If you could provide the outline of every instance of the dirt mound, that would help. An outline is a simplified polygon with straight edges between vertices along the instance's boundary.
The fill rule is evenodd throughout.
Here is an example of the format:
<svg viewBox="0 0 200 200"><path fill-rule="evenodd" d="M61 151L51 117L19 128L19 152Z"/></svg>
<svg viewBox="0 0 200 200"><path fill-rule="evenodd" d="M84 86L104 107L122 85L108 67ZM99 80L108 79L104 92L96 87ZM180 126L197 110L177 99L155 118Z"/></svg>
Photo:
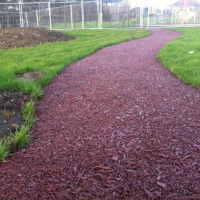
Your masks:
<svg viewBox="0 0 200 200"><path fill-rule="evenodd" d="M54 31L49 30L40 28L0 28L0 49L7 49L23 47L27 47L34 46L46 43L52 42L67 41L75 39L75 37L70 36L60 32Z"/></svg>

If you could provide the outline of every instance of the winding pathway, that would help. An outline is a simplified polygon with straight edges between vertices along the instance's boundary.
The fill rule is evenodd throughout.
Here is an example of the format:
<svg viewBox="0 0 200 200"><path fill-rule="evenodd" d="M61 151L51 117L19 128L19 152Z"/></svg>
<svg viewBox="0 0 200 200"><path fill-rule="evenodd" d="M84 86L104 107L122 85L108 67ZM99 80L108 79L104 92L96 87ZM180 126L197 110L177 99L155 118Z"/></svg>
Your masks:
<svg viewBox="0 0 200 200"><path fill-rule="evenodd" d="M36 109L36 122L32 130L33 140L27 148L9 159L0 166L0 199L18 199L22 200L50 199L111 200L125 199L132 200L162 199L167 200L200 199L200 91L180 81L169 73L156 59L159 50L167 43L173 40L181 34L166 30L153 30L151 36L105 48L86 58L70 65L45 89L45 98L38 102Z"/></svg>

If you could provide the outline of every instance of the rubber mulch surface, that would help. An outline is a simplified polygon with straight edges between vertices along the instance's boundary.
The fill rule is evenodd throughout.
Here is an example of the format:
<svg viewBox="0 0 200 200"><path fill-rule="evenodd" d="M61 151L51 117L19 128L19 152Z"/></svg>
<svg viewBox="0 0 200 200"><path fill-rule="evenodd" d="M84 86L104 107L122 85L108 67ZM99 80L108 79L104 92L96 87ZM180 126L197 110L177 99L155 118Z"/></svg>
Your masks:
<svg viewBox="0 0 200 200"><path fill-rule="evenodd" d="M33 139L28 148L9 158L0 167L0 199L60 199L103 200L108 199L146 200L151 199L174 200L181 200L200 199L200 91L182 82L170 74L167 69L156 61L157 52L167 43L173 40L181 34L166 30L153 30L152 35L146 38L131 41L106 48L86 58L67 67L45 90L45 97L38 104L36 110L36 122L32 131Z"/></svg>

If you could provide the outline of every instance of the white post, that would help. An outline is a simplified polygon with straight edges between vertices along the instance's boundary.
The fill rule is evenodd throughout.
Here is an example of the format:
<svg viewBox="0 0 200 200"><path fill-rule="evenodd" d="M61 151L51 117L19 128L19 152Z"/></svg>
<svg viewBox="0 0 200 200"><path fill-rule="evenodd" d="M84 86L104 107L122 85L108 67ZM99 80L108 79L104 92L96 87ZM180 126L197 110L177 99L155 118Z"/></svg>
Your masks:
<svg viewBox="0 0 200 200"><path fill-rule="evenodd" d="M140 8L140 28L143 28L143 9L144 9L142 5Z"/></svg>
<svg viewBox="0 0 200 200"><path fill-rule="evenodd" d="M97 7L97 11L98 25L99 29L100 28L99 23L100 25L99 21L100 23L100 17L99 4L100 4L99 1L96 1Z"/></svg>
<svg viewBox="0 0 200 200"><path fill-rule="evenodd" d="M50 30L52 30L52 26L51 15L51 9L50 0L48 3L49 16Z"/></svg>
<svg viewBox="0 0 200 200"><path fill-rule="evenodd" d="M118 22L117 20L118 24L120 20L119 19L120 8L120 4L119 3L117 4L118 8L118 18L117 16Z"/></svg>
<svg viewBox="0 0 200 200"><path fill-rule="evenodd" d="M103 8L102 0L100 0L100 7L99 11L100 9L99 20L100 18L99 23L99 29L102 29L103 19L102 6Z"/></svg>
<svg viewBox="0 0 200 200"><path fill-rule="evenodd" d="M23 27L23 17L22 8L22 4L20 0L19 3L19 8L20 22L20 27Z"/></svg>
<svg viewBox="0 0 200 200"><path fill-rule="evenodd" d="M23 0L19 0L19 5L20 19L20 27L24 27L24 23L23 14L23 6L22 8L23 4Z"/></svg>
<svg viewBox="0 0 200 200"><path fill-rule="evenodd" d="M81 7L82 21L82 29L84 29L84 4L83 0L81 0Z"/></svg>
<svg viewBox="0 0 200 200"><path fill-rule="evenodd" d="M20 22L20 28L21 26L21 13L20 10L21 11L20 7L20 3L21 3L19 0L19 12Z"/></svg>
<svg viewBox="0 0 200 200"><path fill-rule="evenodd" d="M25 14L26 22L26 26L29 27L28 16L27 15L27 11Z"/></svg>
<svg viewBox="0 0 200 200"><path fill-rule="evenodd" d="M74 29L73 20L73 10L72 5L70 5L70 9L71 23L71 29L73 30Z"/></svg>
<svg viewBox="0 0 200 200"><path fill-rule="evenodd" d="M38 10L36 10L36 15L37 27L39 27L39 21L38 14Z"/></svg>
<svg viewBox="0 0 200 200"><path fill-rule="evenodd" d="M22 5L23 7L23 0L22 1L21 5L21 9L22 21L22 27L24 27L24 20L23 9Z"/></svg>
<svg viewBox="0 0 200 200"><path fill-rule="evenodd" d="M148 30L150 19L149 21L150 10L150 6L148 6L148 9L147 16L148 14L147 19L147 28Z"/></svg>

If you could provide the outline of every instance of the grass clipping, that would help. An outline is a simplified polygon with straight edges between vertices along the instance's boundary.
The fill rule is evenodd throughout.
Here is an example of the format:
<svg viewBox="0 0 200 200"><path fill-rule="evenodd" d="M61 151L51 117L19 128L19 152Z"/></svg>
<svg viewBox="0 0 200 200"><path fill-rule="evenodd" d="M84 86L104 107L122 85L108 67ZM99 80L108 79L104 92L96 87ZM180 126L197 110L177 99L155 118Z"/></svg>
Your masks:
<svg viewBox="0 0 200 200"><path fill-rule="evenodd" d="M8 155L17 151L20 149L24 148L31 140L31 137L29 133L29 130L32 126L34 122L34 112L35 102L32 100L31 100L23 107L22 111L23 115L24 123L21 127L20 130L17 130L14 135L1 140L0 141L0 162L3 162Z"/></svg>

